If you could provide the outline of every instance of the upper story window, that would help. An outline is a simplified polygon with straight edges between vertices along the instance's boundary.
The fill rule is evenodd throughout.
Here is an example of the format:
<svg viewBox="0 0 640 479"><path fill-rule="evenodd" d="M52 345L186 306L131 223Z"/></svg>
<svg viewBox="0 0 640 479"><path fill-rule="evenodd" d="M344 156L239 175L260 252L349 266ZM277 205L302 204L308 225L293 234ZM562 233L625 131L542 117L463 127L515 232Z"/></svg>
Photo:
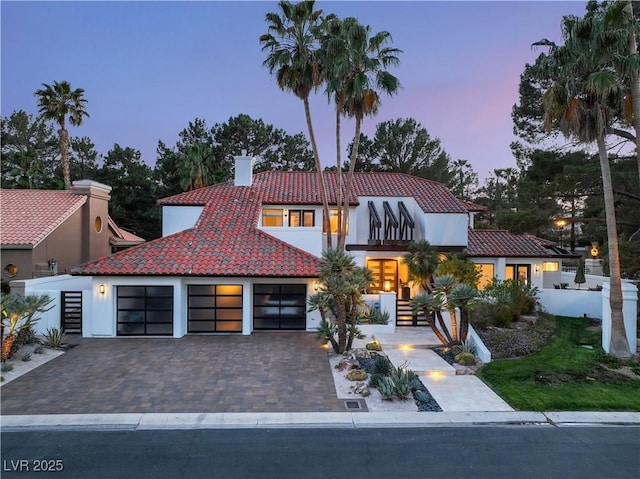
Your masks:
<svg viewBox="0 0 640 479"><path fill-rule="evenodd" d="M289 227L311 227L315 226L315 214L314 210L289 210Z"/></svg>
<svg viewBox="0 0 640 479"><path fill-rule="evenodd" d="M282 209L268 208L270 209L265 208L262 212L262 226L271 227L282 227L283 225L284 210Z"/></svg>
<svg viewBox="0 0 640 479"><path fill-rule="evenodd" d="M331 234L338 234L338 209L332 209L329 211L330 219ZM348 217L343 216L342 221L347 222L347 226L346 231L348 234ZM323 222L323 233L327 234L326 233L326 228Z"/></svg>

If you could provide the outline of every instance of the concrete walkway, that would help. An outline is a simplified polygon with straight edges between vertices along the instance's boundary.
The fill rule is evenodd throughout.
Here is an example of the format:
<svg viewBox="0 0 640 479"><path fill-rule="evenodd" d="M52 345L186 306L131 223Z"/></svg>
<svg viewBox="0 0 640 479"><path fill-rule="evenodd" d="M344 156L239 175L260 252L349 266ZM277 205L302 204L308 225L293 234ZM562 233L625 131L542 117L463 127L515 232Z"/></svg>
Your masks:
<svg viewBox="0 0 640 479"><path fill-rule="evenodd" d="M416 372L432 396L438 403L444 412L458 412L471 411L475 412L502 411L513 411L513 409L476 376L470 375L456 375L456 369L449 364L430 348L441 345L436 336L429 328L397 327L395 334L381 334L375 335L389 359L397 367L404 365L408 368ZM356 347L362 347L373 338L368 337L356 343Z"/></svg>

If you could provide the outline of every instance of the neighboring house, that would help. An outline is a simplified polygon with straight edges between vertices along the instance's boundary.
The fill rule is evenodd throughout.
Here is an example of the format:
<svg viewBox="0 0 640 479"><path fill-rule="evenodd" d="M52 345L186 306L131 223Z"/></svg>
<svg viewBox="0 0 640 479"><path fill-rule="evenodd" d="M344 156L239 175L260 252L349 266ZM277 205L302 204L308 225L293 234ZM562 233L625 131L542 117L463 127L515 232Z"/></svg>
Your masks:
<svg viewBox="0 0 640 479"><path fill-rule="evenodd" d="M2 282L58 275L73 266L109 255L113 249L142 244L144 240L117 227L108 214L108 206L110 187L89 180L75 181L72 190L48 190L6 189L0 190L0 230Z"/></svg>
<svg viewBox="0 0 640 479"><path fill-rule="evenodd" d="M250 333L257 330L315 330L321 320L317 312L307 312L306 300L316 289L317 267L328 236L323 230L322 207L315 172L268 172L253 174L251 157L236 157L235 180L168 197L160 201L163 211L163 237L72 269L71 274L92 277L92 313L83 322L83 335L91 336L165 335L179 337L189 333ZM557 251L543 240L530 236L516 236L503 231L477 231L473 229L473 215L483 207L456 199L445 185L426 179L398 173L356 173L349 203L347 249L360 265L368 267L374 273L369 293L395 292L404 306L417 290L409 281L408 272L401 259L410 241L425 239L444 253L465 251L481 266L484 282L493 277L520 277L541 288L544 268L561 271L560 263L565 252ZM331 224L335 229L336 181L335 173L326 173L329 203L333 205Z"/></svg>

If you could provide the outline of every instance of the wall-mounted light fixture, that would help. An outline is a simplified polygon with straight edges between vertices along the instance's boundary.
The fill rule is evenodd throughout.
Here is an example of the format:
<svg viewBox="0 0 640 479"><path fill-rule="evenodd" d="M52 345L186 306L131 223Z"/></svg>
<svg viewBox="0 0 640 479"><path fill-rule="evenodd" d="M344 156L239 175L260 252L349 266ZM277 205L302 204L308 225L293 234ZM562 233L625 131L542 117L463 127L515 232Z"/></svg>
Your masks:
<svg viewBox="0 0 640 479"><path fill-rule="evenodd" d="M106 288L105 284L100 284L99 287L99 293L101 294L105 294Z"/></svg>
<svg viewBox="0 0 640 479"><path fill-rule="evenodd" d="M319 289L319 283L317 280L313 282L313 288L316 293Z"/></svg>
<svg viewBox="0 0 640 479"><path fill-rule="evenodd" d="M385 292L389 292L391 287L391 284L389 280L386 280L384 283L384 290Z"/></svg>
<svg viewBox="0 0 640 479"><path fill-rule="evenodd" d="M537 263L534 267L535 274L536 273L540 273L540 265L538 264Z"/></svg>

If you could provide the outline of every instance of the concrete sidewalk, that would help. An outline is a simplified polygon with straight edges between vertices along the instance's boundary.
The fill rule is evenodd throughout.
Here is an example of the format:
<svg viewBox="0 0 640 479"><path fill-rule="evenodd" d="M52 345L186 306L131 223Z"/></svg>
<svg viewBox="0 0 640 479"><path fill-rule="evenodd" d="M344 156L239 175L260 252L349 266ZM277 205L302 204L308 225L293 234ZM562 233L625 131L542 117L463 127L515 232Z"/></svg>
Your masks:
<svg viewBox="0 0 640 479"><path fill-rule="evenodd" d="M25 415L0 417L0 429L4 432L32 430L151 430L176 429L234 429L257 428L401 428L502 425L507 426L554 426L558 427L595 425L640 426L640 413L633 412L436 412L310 413L215 413L171 414L149 413L69 415Z"/></svg>

